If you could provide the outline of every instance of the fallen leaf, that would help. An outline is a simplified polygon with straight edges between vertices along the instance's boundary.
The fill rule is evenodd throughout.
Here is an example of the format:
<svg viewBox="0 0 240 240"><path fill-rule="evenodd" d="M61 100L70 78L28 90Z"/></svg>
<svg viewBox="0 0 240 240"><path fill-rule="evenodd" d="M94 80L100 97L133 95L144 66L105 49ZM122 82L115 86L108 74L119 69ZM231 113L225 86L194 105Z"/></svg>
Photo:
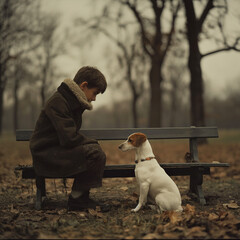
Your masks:
<svg viewBox="0 0 240 240"><path fill-rule="evenodd" d="M224 229L222 229L218 227L214 226L216 227L209 228L209 232L211 236L214 236L214 239L223 239L223 238L225 234L225 233Z"/></svg>
<svg viewBox="0 0 240 240"><path fill-rule="evenodd" d="M184 209L184 210L186 213L190 213L192 215L196 214L195 213L195 206L189 205L191 204L187 204Z"/></svg>
<svg viewBox="0 0 240 240"><path fill-rule="evenodd" d="M133 196L129 196L126 198L130 201L131 201L135 202L139 199Z"/></svg>
<svg viewBox="0 0 240 240"><path fill-rule="evenodd" d="M139 197L139 194L135 192L133 192L132 196L133 196L137 198Z"/></svg>
<svg viewBox="0 0 240 240"><path fill-rule="evenodd" d="M57 210L58 215L63 215L67 213L67 209L62 209L58 211Z"/></svg>
<svg viewBox="0 0 240 240"><path fill-rule="evenodd" d="M96 211L93 209L88 209L88 212L93 216L97 216L97 211Z"/></svg>
<svg viewBox="0 0 240 240"><path fill-rule="evenodd" d="M228 204L224 204L222 205L226 208L233 209L238 209L240 206L239 207L237 203L226 203Z"/></svg>
<svg viewBox="0 0 240 240"><path fill-rule="evenodd" d="M173 224L175 224L183 220L181 214L182 213L171 211L170 210L169 216L170 222Z"/></svg>
<svg viewBox="0 0 240 240"><path fill-rule="evenodd" d="M84 212L80 212L76 215L79 216L81 218L87 218L86 213Z"/></svg>
<svg viewBox="0 0 240 240"><path fill-rule="evenodd" d="M103 213L97 211L99 210L89 209L88 209L88 211L92 216L96 216L100 218L105 218L103 214Z"/></svg>
<svg viewBox="0 0 240 240"><path fill-rule="evenodd" d="M182 201L186 200L187 201L192 199L188 196L186 195L185 195L182 196Z"/></svg>
<svg viewBox="0 0 240 240"><path fill-rule="evenodd" d="M111 202L112 204L112 205L116 206L120 206L122 204L118 201L115 201L115 200Z"/></svg>
<svg viewBox="0 0 240 240"><path fill-rule="evenodd" d="M100 218L103 218L104 217L103 213L99 212L97 212L97 216Z"/></svg>
<svg viewBox="0 0 240 240"><path fill-rule="evenodd" d="M128 187L124 186L120 188L121 190L126 191L128 190Z"/></svg>
<svg viewBox="0 0 240 240"><path fill-rule="evenodd" d="M221 212L219 216L220 220L223 220L228 216L228 212Z"/></svg>
<svg viewBox="0 0 240 240"><path fill-rule="evenodd" d="M19 210L15 209L13 205L14 204L11 204L10 211L11 213L18 214L19 212Z"/></svg>
<svg viewBox="0 0 240 240"><path fill-rule="evenodd" d="M60 238L56 235L49 235L48 233L44 233L40 232L37 238L38 239L58 239Z"/></svg>
<svg viewBox="0 0 240 240"><path fill-rule="evenodd" d="M100 206L96 206L96 210L97 212L101 212L101 207Z"/></svg>
<svg viewBox="0 0 240 240"><path fill-rule="evenodd" d="M240 223L240 220L236 218L234 214L230 212L228 212L223 215L225 215L224 219L225 221L225 219L229 221L229 223L233 225L238 224Z"/></svg>
<svg viewBox="0 0 240 240"><path fill-rule="evenodd" d="M210 213L208 217L209 220L212 221L220 219L219 218L219 216L214 213Z"/></svg>
<svg viewBox="0 0 240 240"><path fill-rule="evenodd" d="M177 232L184 232L185 231L184 227L175 226L177 227L173 227L172 230L172 231Z"/></svg>
<svg viewBox="0 0 240 240"><path fill-rule="evenodd" d="M156 233L150 233L146 235L141 239L159 239L160 237L160 235Z"/></svg>
<svg viewBox="0 0 240 240"><path fill-rule="evenodd" d="M177 237L176 233L170 232L166 232L168 233L164 233L163 236L164 239L177 239ZM158 239L160 238L155 238Z"/></svg>
<svg viewBox="0 0 240 240"><path fill-rule="evenodd" d="M125 237L125 239L135 239L135 237L133 236L129 236Z"/></svg>
<svg viewBox="0 0 240 240"><path fill-rule="evenodd" d="M122 222L124 222L128 221L131 217L130 215L127 216L122 219Z"/></svg>
<svg viewBox="0 0 240 240"><path fill-rule="evenodd" d="M161 224L159 224L156 228L156 230L155 231L160 234L163 233L164 229L164 226Z"/></svg>
<svg viewBox="0 0 240 240"><path fill-rule="evenodd" d="M187 230L186 233L186 237L190 237L203 238L207 236L207 233L205 231L206 229L204 227L196 226L192 228Z"/></svg>

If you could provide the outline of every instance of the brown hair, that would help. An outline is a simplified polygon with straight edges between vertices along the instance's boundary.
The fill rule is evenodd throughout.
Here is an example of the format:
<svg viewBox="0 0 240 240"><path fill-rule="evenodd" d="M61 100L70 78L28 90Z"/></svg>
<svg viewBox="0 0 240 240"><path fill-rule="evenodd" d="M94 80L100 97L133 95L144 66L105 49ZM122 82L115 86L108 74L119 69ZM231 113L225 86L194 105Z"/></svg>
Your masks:
<svg viewBox="0 0 240 240"><path fill-rule="evenodd" d="M78 84L80 84L85 81L88 83L88 88L95 88L95 87L102 93L104 93L107 87L107 83L105 77L97 68L88 66L86 66L81 68L80 68L78 72L76 74L73 80Z"/></svg>

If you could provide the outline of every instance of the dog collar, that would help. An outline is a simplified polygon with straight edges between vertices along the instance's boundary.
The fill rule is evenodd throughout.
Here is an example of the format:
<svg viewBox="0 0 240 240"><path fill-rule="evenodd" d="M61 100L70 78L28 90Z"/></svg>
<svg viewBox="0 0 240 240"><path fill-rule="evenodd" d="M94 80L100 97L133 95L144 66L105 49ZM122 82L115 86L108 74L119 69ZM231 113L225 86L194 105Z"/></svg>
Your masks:
<svg viewBox="0 0 240 240"><path fill-rule="evenodd" d="M137 163L150 160L155 159L155 157L146 157L148 158L137 160L135 160L136 165Z"/></svg>

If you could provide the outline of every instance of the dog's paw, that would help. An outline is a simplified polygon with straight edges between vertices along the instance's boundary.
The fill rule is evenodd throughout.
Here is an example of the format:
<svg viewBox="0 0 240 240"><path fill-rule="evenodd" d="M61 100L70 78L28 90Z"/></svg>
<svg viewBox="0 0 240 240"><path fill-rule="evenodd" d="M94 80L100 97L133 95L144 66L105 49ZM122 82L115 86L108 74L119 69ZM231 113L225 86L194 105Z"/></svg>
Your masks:
<svg viewBox="0 0 240 240"><path fill-rule="evenodd" d="M135 209L131 209L131 213L132 212L136 213L138 211Z"/></svg>

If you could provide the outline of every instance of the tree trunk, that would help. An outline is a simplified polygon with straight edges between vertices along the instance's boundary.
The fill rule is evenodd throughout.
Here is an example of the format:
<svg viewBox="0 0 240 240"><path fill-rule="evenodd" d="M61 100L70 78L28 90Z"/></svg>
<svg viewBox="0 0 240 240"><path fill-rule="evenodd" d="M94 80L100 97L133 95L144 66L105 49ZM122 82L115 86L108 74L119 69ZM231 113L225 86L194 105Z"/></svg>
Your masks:
<svg viewBox="0 0 240 240"><path fill-rule="evenodd" d="M190 53L188 66L189 66L190 71L191 75L190 87L191 97L191 124L194 126L205 126L205 121L204 102L204 96L203 98L204 91L202 75L202 72L200 64L201 61L200 56L197 52L193 51L192 52L194 53Z"/></svg>
<svg viewBox="0 0 240 240"><path fill-rule="evenodd" d="M41 106L44 107L45 101L45 89L44 85L42 85L40 94L41 98Z"/></svg>
<svg viewBox="0 0 240 240"><path fill-rule="evenodd" d="M19 104L18 94L19 84L19 80L17 76L15 78L14 93L14 111L13 115L14 121L14 128L15 132L17 128L18 129L19 125L18 127L18 109L19 105L18 102Z"/></svg>
<svg viewBox="0 0 240 240"><path fill-rule="evenodd" d="M159 57L153 57L152 60L151 68L150 73L150 87L151 95L150 102L149 127L160 127L161 125L162 101L161 103L162 99L161 83L163 79L162 78L160 60L157 58Z"/></svg>
<svg viewBox="0 0 240 240"><path fill-rule="evenodd" d="M45 104L46 97L45 94L46 89L47 75L49 68L49 63L50 61L49 54L46 55L49 57L47 57L45 65L43 67L43 74L41 82L42 85L41 86L40 94L41 98L41 106L43 107Z"/></svg>
<svg viewBox="0 0 240 240"><path fill-rule="evenodd" d="M192 1L184 0L185 7L186 11L187 23L187 34L189 45L189 56L188 65L190 72L191 78L190 82L191 108L191 125L196 126L205 126L204 98L203 96L204 92L201 65L201 56L198 43L199 29L198 23L196 17Z"/></svg>
<svg viewBox="0 0 240 240"><path fill-rule="evenodd" d="M133 127L136 128L138 127L138 123L137 108L137 102L138 98L135 94L133 97L132 104L132 109L133 123Z"/></svg>
<svg viewBox="0 0 240 240"><path fill-rule="evenodd" d="M173 88L171 92L171 99L170 112L171 110L170 115L170 125L171 127L175 127L176 122L177 106L177 99L178 101L177 93L179 90L177 86L177 84L175 80L173 80L172 83Z"/></svg>
<svg viewBox="0 0 240 240"><path fill-rule="evenodd" d="M0 137L2 134L2 129L3 125L2 127L3 121L3 98L4 90L0 85Z"/></svg>

